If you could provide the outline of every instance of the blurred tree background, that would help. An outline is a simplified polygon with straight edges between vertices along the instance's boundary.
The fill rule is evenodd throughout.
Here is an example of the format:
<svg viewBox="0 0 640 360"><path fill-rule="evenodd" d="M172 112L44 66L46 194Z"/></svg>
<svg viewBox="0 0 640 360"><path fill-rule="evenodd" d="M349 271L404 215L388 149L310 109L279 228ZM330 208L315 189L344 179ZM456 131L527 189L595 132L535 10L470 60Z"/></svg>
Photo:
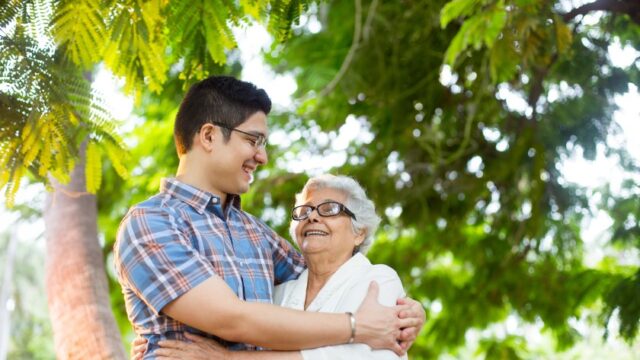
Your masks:
<svg viewBox="0 0 640 360"><path fill-rule="evenodd" d="M199 2L153 1L3 1L0 16L2 32L0 119L2 178L10 206L22 177L51 186L67 181L87 139L86 190L96 193L98 242L106 266L111 306L125 345L132 337L120 290L112 273L110 253L118 224L128 207L156 193L161 178L174 174L178 162L172 140L173 119L188 84L210 74L243 75L243 63L231 28L246 28L255 21L264 25L275 40L262 54L273 71L294 78L297 85L290 107L277 107L270 117L270 162L259 171L250 192L243 197L243 206L285 235L293 196L312 173L328 172L352 175L366 187L384 220L369 258L396 268L409 294L426 305L428 322L410 353L411 359L462 358L514 359L559 358L583 347L586 326L596 327L602 336L623 338L636 350L640 311L640 168L623 144L617 143L621 130L613 118L616 96L637 88L640 83L640 56L623 68L612 61L609 48L615 44L640 51L640 3L633 1L456 0L452 1L279 1ZM99 63L124 80L124 90L135 98L134 116L126 120L127 133L117 132L106 105L89 85ZM591 189L568 181L562 163L575 155L592 161L601 153L615 160L626 176L619 183ZM605 212L612 221L600 245L604 254L594 263L587 260L593 244L585 243L585 224L599 212ZM26 219L43 210L28 202L15 207ZM8 256L11 236L0 237L0 250ZM16 272L13 289L28 288ZM548 343L531 341L532 333L550 339ZM26 343L31 335L13 330ZM12 260L29 270L28 261Z"/></svg>

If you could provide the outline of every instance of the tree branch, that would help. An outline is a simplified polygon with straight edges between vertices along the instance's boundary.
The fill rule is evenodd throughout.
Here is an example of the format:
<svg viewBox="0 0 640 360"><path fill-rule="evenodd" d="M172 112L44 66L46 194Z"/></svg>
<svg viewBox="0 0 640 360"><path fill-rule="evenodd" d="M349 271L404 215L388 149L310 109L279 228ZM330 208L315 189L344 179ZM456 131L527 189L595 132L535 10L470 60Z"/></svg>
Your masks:
<svg viewBox="0 0 640 360"><path fill-rule="evenodd" d="M357 49L360 43L361 35L361 30L362 26L361 22L362 12L361 0L355 0L355 26L353 40L352 44L338 72L331 81L320 93L320 97L324 97L334 90L337 85L346 72L355 55Z"/></svg>
<svg viewBox="0 0 640 360"><path fill-rule="evenodd" d="M579 16L595 11L605 11L615 13L620 13L629 15L634 22L640 24L640 3L636 0L599 0L586 4L572 10L562 16L564 21L568 22Z"/></svg>

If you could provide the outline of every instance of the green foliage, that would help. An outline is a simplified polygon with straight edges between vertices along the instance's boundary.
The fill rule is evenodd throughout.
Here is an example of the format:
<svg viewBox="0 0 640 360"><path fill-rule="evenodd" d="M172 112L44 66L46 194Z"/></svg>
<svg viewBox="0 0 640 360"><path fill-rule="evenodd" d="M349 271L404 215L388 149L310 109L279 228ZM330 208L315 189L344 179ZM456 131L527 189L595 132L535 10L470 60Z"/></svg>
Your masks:
<svg viewBox="0 0 640 360"><path fill-rule="evenodd" d="M85 68L89 68L95 63L99 62L103 53L107 35L106 25L104 21L107 14L98 1L84 0L82 1L61 1L56 8L56 13L51 21L54 26L53 33L62 46L68 44L67 51L68 55L73 62Z"/></svg>
<svg viewBox="0 0 640 360"><path fill-rule="evenodd" d="M640 186L632 179L626 179L622 184L621 195L613 195L610 189L605 189L603 198L600 205L601 209L608 210L613 222L612 227L612 242L621 249L640 249L640 221L639 217L640 211ZM629 268L620 273L620 280L610 286L605 299L606 304L603 319L603 324L608 324L612 318L621 318L620 332L625 338L632 339L637 337L640 317L640 271L636 268ZM605 327L605 335L609 336L609 329ZM603 266L609 266L606 262Z"/></svg>
<svg viewBox="0 0 640 360"><path fill-rule="evenodd" d="M480 50L483 46L490 50L491 54L488 58L492 83L498 83L511 80L518 67L527 67L546 66L553 62L555 57L569 51L572 43L572 31L559 14L553 12L541 1L483 1L457 0L447 3L443 8L440 19L443 29L456 19L465 18L447 49L444 62L452 66L465 55L470 55L471 50ZM548 18L541 22L541 15Z"/></svg>
<svg viewBox="0 0 640 360"><path fill-rule="evenodd" d="M159 92L166 78L166 73L168 65L164 58L165 40L161 14L163 1L159 0L145 1L133 1L126 6L116 6L109 11L112 15L112 21L109 26L110 36L104 55L104 63L118 76L122 76L126 81L125 92L138 94L142 86L147 86L153 91Z"/></svg>
<svg viewBox="0 0 640 360"><path fill-rule="evenodd" d="M488 339L482 341L479 348L479 352L485 354L485 359L514 360L524 359L527 357L520 356L521 349L525 347L526 341L524 338L517 336L510 336L504 339Z"/></svg>
<svg viewBox="0 0 640 360"><path fill-rule="evenodd" d="M86 161L87 165L85 171L86 183L86 187L88 192L95 193L100 187L102 179L102 166L100 149L98 144L94 141L89 141L87 146L86 153Z"/></svg>
<svg viewBox="0 0 640 360"><path fill-rule="evenodd" d="M18 241L13 258L13 270L10 277L12 286L10 294L11 302L14 306L9 313L9 323L2 326L8 325L9 335L8 347L2 350L8 350L7 359L55 359L53 348L53 335L46 308L46 297L42 296L44 292L44 282L43 275L40 271L44 260L43 238L30 242ZM8 261L8 248L11 237L16 235L2 232L0 238L0 279L3 278L5 267ZM24 205L25 214L34 212ZM24 224L31 221L24 218L20 222ZM32 214L35 218L41 214Z"/></svg>
<svg viewBox="0 0 640 360"><path fill-rule="evenodd" d="M626 339L634 339L638 334L638 329L639 325L636 319L640 319L640 270L636 274L628 278L625 278L616 283L614 288L606 296L607 308L604 318L605 325L614 317L614 311L618 312L618 317L623 320L620 325L620 332ZM608 335L608 330L605 330L605 335Z"/></svg>
<svg viewBox="0 0 640 360"><path fill-rule="evenodd" d="M255 20L265 22L278 42L267 57L276 70L292 71L298 80L297 112L271 115L270 127L300 134L283 148L270 148L271 163L260 171L250 193L243 197L243 206L286 234L286 212L307 176L284 169L288 161L311 154L330 154L330 145L316 139L319 133L336 137L349 114L367 130L347 148L345 161L330 171L352 175L364 184L385 219L370 257L397 269L411 295L427 304L428 324L411 351L412 358L434 358L443 353L456 353L469 329L485 330L513 315L529 323L540 321L556 338L559 348L570 346L580 337L569 321L580 317L584 311L604 300L603 322L619 316L622 334L630 339L638 334L638 269L627 269L608 257L595 267L585 267L580 223L590 210L590 192L566 182L556 165L578 147L591 160L612 131L613 97L640 80L637 65L622 70L612 65L606 51L613 38L639 48L640 28L627 15L605 13L595 24L585 25L558 12L558 4L539 0L380 1L361 1L363 16L356 17L353 2L331 1L310 7L311 1L258 0L226 1L10 1L0 8L0 145L0 183L10 204L25 173L47 183L47 174L66 181L82 141L88 141L87 185L98 194L101 225L107 257L119 222L128 207L156 192L160 179L173 173L177 163L170 133L176 108L188 84L212 73L239 74L238 63L223 67L236 44L230 26L243 26ZM125 90L136 95L144 124L136 129L129 159L104 104L91 92L89 71L100 60L125 81ZM626 194L606 196L602 206L614 220L613 243L621 251L638 247L638 212L637 189L632 181ZM516 337L499 338L483 334L478 354L490 358L525 358L531 353L527 343ZM110 277L111 296L121 330L130 331L117 284ZM305 11L322 23L322 31L315 33L291 30ZM501 94L505 89L525 102L526 109L511 109ZM452 78L439 81L443 63ZM558 89L573 89L554 99L549 95ZM620 160L629 170L638 171L636 163ZM102 170L109 163L119 175ZM354 39L355 27L361 27L361 35Z"/></svg>
<svg viewBox="0 0 640 360"><path fill-rule="evenodd" d="M89 162L86 169L88 190L95 193L100 185L102 173L101 161L106 154L119 176L127 177L125 147L115 130L115 123L99 97L91 91L91 69L101 60L116 75L125 79L125 92L134 94L139 101L143 88L159 93L167 79L168 69L178 62L180 78L188 82L208 75L210 69L226 62L227 51L237 46L230 27L268 19L269 27L280 40L290 37L290 30L310 1L253 1L233 2L221 0L215 1L107 1L84 0L80 1L10 1L1 7L0 18L2 33L0 40L0 62L2 66L0 104L0 146L0 188L4 187L8 205L12 205L22 177L28 172L47 185L50 175L65 183L76 159L81 142L88 139Z"/></svg>
<svg viewBox="0 0 640 360"><path fill-rule="evenodd" d="M512 315L529 323L541 322L555 338L559 352L580 340L570 321L604 300L626 326L638 324L634 292L638 282L615 261L593 267L585 266L581 222L593 210L586 190L566 182L556 165L578 148L583 150L585 158L594 159L597 149L615 129L612 122L613 95L623 93L638 75L638 68L619 69L611 64L606 50L611 38L621 33L637 42L637 24L614 25L606 14L597 25L584 26L558 12L556 6L542 1L457 1L449 2L364 2L362 12L373 13L371 22L363 20L368 36L359 46L339 84L325 97L316 97L339 71L354 39L353 3L333 1L317 12L323 27L318 34L304 33L292 38L284 48L276 47L269 60L276 69L294 70L298 84L297 99L302 104L297 113L276 122L283 129L297 118L306 119L294 125L302 137L287 148L319 153L328 150L314 141L320 129L327 135L337 134L348 116L355 118L371 133L371 142L356 139L346 151L346 161L329 171L352 175L364 185L386 219L369 258L392 265L400 273L408 292L428 305L428 320L425 331L410 353L414 358L433 358L464 345L469 329L487 329ZM488 358L527 358L529 344L514 338L504 343L487 334L480 350ZM638 208L631 193L607 203L604 209L618 211L621 225L618 239L627 239L625 229L633 232L638 219L625 217ZM268 185L255 184L261 193L270 195L270 208L287 208L292 194L281 193L269 184L292 177L270 169ZM523 101L525 109L512 109L502 95L506 90ZM439 81L443 62L452 77ZM638 171L633 161L625 161L629 170ZM638 246L635 234L625 246ZM550 96L551 90L563 93L558 99Z"/></svg>
<svg viewBox="0 0 640 360"><path fill-rule="evenodd" d="M238 25L243 15L239 6L223 1L184 1L172 1L168 12L167 25L173 40L172 48L177 52L179 56L183 56L185 66L183 78L188 79L198 79L207 75L204 71L214 63L223 65L226 61L226 50L236 47L236 42L229 25L233 24Z"/></svg>
<svg viewBox="0 0 640 360"><path fill-rule="evenodd" d="M268 28L278 42L282 42L288 39L291 35L291 30L293 26L298 24L301 13L302 13L308 9L309 1L291 0L273 0L269 2L270 12Z"/></svg>
<svg viewBox="0 0 640 360"><path fill-rule="evenodd" d="M499 3L484 10L479 14L464 21L460 29L451 42L445 54L445 62L452 65L461 52L472 46L477 50L484 46L491 48L506 24L507 13L500 1ZM443 10L443 16L441 23L443 27L450 21L444 16L452 16L452 10L445 12L446 6ZM460 3L457 7L461 8Z"/></svg>
<svg viewBox="0 0 640 360"><path fill-rule="evenodd" d="M112 145L112 153L123 152L122 144L107 113L92 93L90 84L83 72L72 63L65 60L60 52L56 52L46 33L38 33L45 9L39 9L26 3L22 11L4 13L13 16L12 25L4 29L0 41L0 61L3 65L1 82L4 89L0 98L2 105L0 112L0 165L2 169L0 177L0 188L6 185L5 192L8 207L12 206L21 179L27 172L47 185L49 181L48 174L63 182L68 181L68 175L74 164L79 143L88 137L103 139Z"/></svg>

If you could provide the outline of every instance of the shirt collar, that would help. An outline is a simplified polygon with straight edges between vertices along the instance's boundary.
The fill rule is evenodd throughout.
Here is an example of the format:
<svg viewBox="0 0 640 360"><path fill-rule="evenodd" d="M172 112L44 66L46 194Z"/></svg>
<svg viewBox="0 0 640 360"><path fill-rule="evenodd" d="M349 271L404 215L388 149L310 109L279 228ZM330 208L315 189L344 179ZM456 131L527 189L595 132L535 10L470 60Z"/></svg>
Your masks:
<svg viewBox="0 0 640 360"><path fill-rule="evenodd" d="M218 205L222 205L220 197L187 184L180 181L175 178L162 178L160 186L160 192L165 193L186 203L195 209L201 215L209 204ZM234 207L240 209L240 196L230 194L229 197L230 204Z"/></svg>

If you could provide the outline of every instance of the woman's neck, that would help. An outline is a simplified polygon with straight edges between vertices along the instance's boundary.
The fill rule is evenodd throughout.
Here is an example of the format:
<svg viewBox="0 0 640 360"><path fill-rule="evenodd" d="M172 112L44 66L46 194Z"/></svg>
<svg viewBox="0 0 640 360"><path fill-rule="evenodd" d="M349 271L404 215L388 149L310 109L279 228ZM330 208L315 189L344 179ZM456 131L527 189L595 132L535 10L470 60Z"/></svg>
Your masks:
<svg viewBox="0 0 640 360"><path fill-rule="evenodd" d="M312 303L315 298L320 291L326 284L333 275L350 257L343 259L326 259L328 258L321 259L315 256L309 255L304 258L306 259L308 270L309 270L304 309L306 310L308 306Z"/></svg>

